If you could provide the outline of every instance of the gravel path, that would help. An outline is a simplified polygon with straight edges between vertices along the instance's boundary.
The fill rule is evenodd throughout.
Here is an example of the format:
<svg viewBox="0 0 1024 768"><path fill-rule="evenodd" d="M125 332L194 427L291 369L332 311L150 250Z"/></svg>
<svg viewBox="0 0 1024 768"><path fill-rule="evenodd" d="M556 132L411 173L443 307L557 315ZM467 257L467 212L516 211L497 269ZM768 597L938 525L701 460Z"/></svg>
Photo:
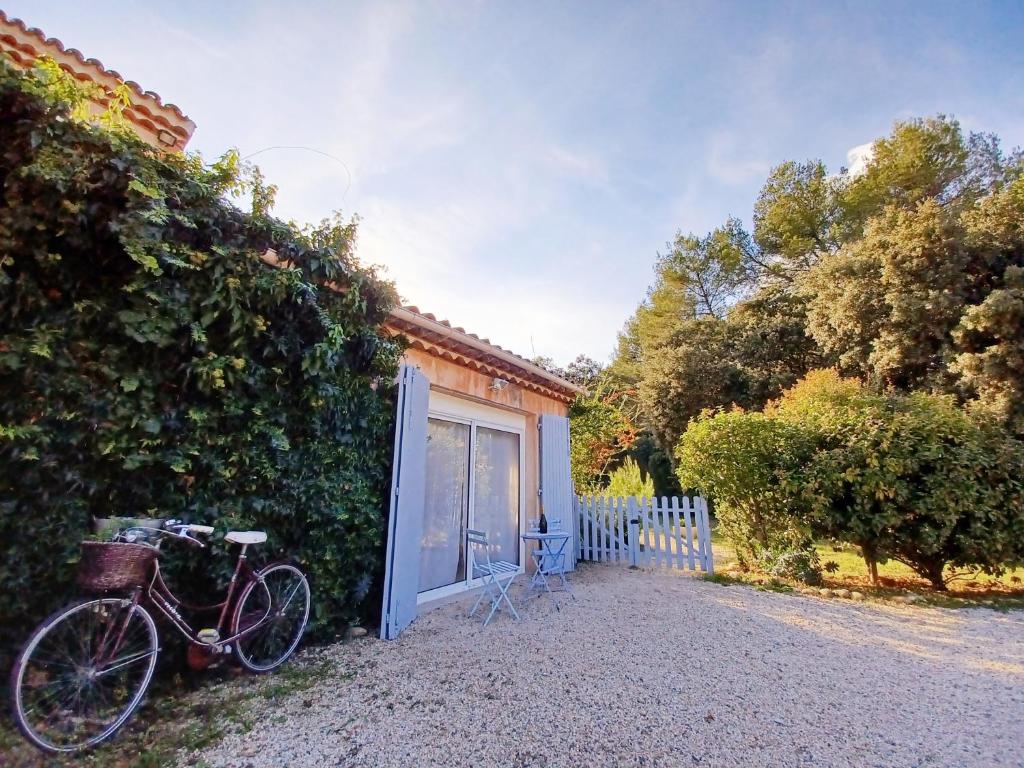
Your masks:
<svg viewBox="0 0 1024 768"><path fill-rule="evenodd" d="M212 766L534 766L886 766L1024 766L1024 613L883 606L760 592L744 587L724 587L682 575L589 564L572 577L578 599L531 599L517 624L500 614L486 630L465 615L465 599L424 614L395 642L366 639L313 652L317 658L336 660L340 675L276 704L248 733L233 733L200 757Z"/></svg>

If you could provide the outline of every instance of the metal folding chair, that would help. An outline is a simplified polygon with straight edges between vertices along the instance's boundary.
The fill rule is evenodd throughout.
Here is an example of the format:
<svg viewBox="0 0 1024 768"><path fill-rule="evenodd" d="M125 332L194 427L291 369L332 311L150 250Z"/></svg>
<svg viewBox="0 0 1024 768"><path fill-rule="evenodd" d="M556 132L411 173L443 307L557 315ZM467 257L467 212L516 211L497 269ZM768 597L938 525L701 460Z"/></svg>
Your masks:
<svg viewBox="0 0 1024 768"><path fill-rule="evenodd" d="M519 565L505 561L491 561L490 548L486 532L469 529L468 534L473 578L482 578L485 586L469 614L473 616L486 596L491 599L491 609L483 623L485 627L499 608L502 601L506 602L516 620L520 618L508 595L508 588L519 572Z"/></svg>

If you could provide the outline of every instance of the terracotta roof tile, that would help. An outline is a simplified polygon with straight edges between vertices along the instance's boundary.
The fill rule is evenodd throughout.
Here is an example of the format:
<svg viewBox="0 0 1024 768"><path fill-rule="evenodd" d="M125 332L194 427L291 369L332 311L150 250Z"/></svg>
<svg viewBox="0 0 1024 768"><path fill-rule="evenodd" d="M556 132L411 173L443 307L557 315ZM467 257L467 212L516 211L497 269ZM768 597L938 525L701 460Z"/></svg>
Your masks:
<svg viewBox="0 0 1024 768"><path fill-rule="evenodd" d="M547 371L526 358L491 342L489 339L465 331L462 327L454 326L447 319L438 319L434 314L421 311L416 305L403 305L401 309L451 329L455 332L473 339L519 361L527 368L544 372L547 379L558 386L564 386L573 392L583 392L583 389Z"/></svg>
<svg viewBox="0 0 1024 768"><path fill-rule="evenodd" d="M137 83L133 81L125 80L117 71L106 68L100 60L91 57L87 59L77 48L66 48L58 38L47 37L41 29L34 27L28 27L22 19L10 17L0 8L0 22L5 22L18 27L24 33L37 39L45 46L55 47L63 53L71 55L82 64L94 67L102 74L112 77L124 83L139 95L154 100L159 106L171 110L184 120L190 120L177 105L169 102L163 102L162 98L156 92L145 90Z"/></svg>
<svg viewBox="0 0 1024 768"><path fill-rule="evenodd" d="M114 84L122 83L133 93L131 105L125 110L125 116L129 122L150 132L152 136L140 135L155 146L184 148L197 126L175 104L164 102L156 92L143 89L137 82L125 80L117 71L107 69L98 59L85 57L78 49L65 47L59 39L48 37L38 28L28 26L20 19L10 17L0 9L0 50L8 55L20 66L29 68L38 57L46 55L56 60L61 67L77 79L99 85L105 93L104 97L92 99L93 103L101 107L109 97ZM173 141L163 138L165 132Z"/></svg>

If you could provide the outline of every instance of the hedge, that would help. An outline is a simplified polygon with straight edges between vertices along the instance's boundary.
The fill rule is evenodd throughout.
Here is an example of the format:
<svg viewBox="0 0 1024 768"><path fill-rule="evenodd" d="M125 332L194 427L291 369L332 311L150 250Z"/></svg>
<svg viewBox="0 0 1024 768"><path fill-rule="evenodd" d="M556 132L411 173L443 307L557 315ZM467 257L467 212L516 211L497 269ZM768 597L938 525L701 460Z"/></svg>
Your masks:
<svg viewBox="0 0 1024 768"><path fill-rule="evenodd" d="M834 371L813 371L762 413L730 412L706 413L692 423L679 444L680 478L707 493L717 506L721 530L734 543L744 565L756 568L772 562L797 562L814 567L811 535L859 546L872 577L877 578L877 563L892 559L903 562L938 589L945 589L944 568L951 566L995 574L1024 563L1024 445L1000 426L957 405L950 396L922 393L873 392L857 380L840 378Z"/></svg>
<svg viewBox="0 0 1024 768"><path fill-rule="evenodd" d="M39 619L77 592L72 582L79 546L94 516L172 516L216 526L210 556L179 558L174 572L185 592L208 591L207 570L222 578L233 563L222 535L230 528L267 530L269 539L259 556L296 558L310 574L314 600L312 632L328 636L358 616L380 566L393 415L390 388L401 349L380 330L395 300L394 288L355 260L355 223L336 219L302 231L264 215L271 189L252 181L253 213L243 213L226 199L245 182L234 154L208 167L194 157L160 154L129 133L86 124L70 115L74 105L53 97L44 72L17 73L0 60L0 563L0 667ZM260 259L271 247L285 268L270 267Z"/></svg>

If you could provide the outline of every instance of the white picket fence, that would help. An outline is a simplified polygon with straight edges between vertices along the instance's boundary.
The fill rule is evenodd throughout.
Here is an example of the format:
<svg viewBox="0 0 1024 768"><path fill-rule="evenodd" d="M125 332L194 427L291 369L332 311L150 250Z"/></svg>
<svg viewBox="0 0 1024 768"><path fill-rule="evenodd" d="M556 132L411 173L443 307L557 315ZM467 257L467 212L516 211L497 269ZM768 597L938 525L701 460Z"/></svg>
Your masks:
<svg viewBox="0 0 1024 768"><path fill-rule="evenodd" d="M579 496L576 501L578 527L577 559L601 562L622 562L637 567L662 567L713 573L713 556L707 504L702 497L665 497L655 498Z"/></svg>

